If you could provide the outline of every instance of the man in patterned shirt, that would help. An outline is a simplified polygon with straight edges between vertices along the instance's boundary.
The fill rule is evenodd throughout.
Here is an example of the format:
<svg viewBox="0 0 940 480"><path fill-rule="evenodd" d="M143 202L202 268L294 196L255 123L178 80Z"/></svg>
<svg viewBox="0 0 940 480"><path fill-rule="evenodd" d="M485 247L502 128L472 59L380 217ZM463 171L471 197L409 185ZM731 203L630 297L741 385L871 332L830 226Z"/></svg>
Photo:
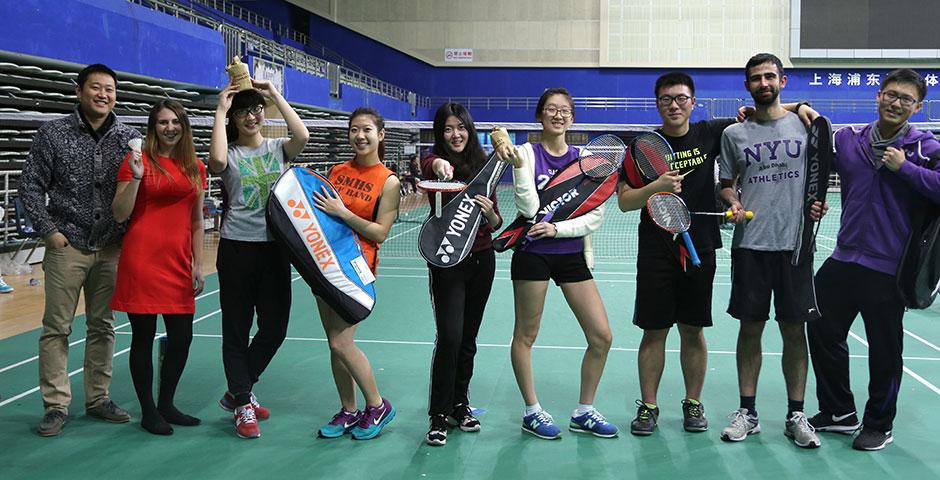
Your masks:
<svg viewBox="0 0 940 480"><path fill-rule="evenodd" d="M68 340L80 293L84 288L87 330L84 363L86 415L115 423L129 422L130 416L109 398L114 342L113 316L110 305L115 283L123 227L112 216L111 205L115 192L117 171L129 149L128 140L141 137L139 132L119 122L112 111L116 100L116 73L105 65L93 64L82 70L77 79L76 94L80 103L71 115L45 123L38 130L24 168L19 192L35 230L45 238L46 250L43 265L45 276L45 309L39 347L40 386L45 412L37 431L40 436L53 436L60 433L67 419L71 395L68 371Z"/></svg>

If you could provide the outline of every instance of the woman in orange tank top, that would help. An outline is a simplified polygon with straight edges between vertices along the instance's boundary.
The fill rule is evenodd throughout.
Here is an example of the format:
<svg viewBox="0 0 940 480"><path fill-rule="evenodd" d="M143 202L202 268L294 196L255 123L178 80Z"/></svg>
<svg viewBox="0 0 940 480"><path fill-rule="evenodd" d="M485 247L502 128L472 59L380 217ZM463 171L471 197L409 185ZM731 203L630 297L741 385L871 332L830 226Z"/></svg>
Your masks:
<svg viewBox="0 0 940 480"><path fill-rule="evenodd" d="M349 123L349 141L356 153L353 160L334 166L328 176L340 196L334 196L325 190L321 193L315 193L316 206L327 213L341 219L359 235L365 257L373 273L377 271L377 246L385 240L396 217L400 201L400 183L397 177L382 164L384 153L384 120L378 112L368 108L359 108L351 115ZM333 376L341 402L341 410L318 432L321 437L336 438L349 431L355 439L365 440L378 436L385 425L395 417L395 409L379 392L370 363L364 354L354 343L356 325L347 323L327 304L317 297L318 309L329 343ZM355 388L358 384L367 404L363 412L357 409Z"/></svg>

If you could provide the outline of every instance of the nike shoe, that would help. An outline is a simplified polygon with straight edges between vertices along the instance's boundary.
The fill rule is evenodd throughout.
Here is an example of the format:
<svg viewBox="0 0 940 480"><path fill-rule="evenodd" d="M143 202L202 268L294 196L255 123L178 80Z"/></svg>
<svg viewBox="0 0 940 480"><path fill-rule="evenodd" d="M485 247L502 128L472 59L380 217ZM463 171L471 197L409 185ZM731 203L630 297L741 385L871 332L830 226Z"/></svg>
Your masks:
<svg viewBox="0 0 940 480"><path fill-rule="evenodd" d="M339 412L334 415L330 422L329 422L318 430L318 436L325 438L335 438L340 437L351 430L357 423L362 416L362 412L358 410L354 412L348 412L341 408Z"/></svg>
<svg viewBox="0 0 940 480"><path fill-rule="evenodd" d="M816 431L823 432L833 432L851 435L861 426L855 411L844 415L837 415L824 412L820 412L809 419L809 423L814 427Z"/></svg>
<svg viewBox="0 0 940 480"><path fill-rule="evenodd" d="M360 440L367 440L377 437L381 432L385 425L395 418L396 410L387 399L382 398L382 404L377 407L367 406L357 424L351 430L351 435L353 439Z"/></svg>

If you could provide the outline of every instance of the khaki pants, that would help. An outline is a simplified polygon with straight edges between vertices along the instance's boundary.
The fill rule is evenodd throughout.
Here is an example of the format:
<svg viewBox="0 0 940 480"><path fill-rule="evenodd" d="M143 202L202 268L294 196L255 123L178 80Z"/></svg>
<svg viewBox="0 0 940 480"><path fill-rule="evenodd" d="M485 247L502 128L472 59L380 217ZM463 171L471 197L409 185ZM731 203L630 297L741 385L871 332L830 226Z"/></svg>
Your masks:
<svg viewBox="0 0 940 480"><path fill-rule="evenodd" d="M45 273L45 309L43 319L43 330L39 340L39 384L46 411L59 410L67 414L71 396L68 362L69 337L80 293L84 287L87 329L84 362L85 408L92 407L107 399L112 373L112 359L114 348L114 319L110 306L115 285L120 246L116 245L97 252L83 251L69 246L59 249L47 248L42 266Z"/></svg>

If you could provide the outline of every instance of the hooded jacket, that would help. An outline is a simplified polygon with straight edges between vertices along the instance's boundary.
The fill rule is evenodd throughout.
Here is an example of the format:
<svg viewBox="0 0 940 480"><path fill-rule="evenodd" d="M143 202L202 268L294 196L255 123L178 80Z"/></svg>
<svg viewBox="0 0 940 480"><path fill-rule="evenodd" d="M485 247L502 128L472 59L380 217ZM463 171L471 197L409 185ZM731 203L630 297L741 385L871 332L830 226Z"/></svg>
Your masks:
<svg viewBox="0 0 940 480"><path fill-rule="evenodd" d="M831 257L839 261L855 263L894 276L910 233L911 209L920 208L926 200L940 205L940 144L931 133L920 131L912 126L906 135L896 141L892 146L905 151L905 160L897 172L892 172L877 159L872 158L869 130L876 127L876 121L867 125L841 128L835 135L835 148L834 169L840 174L842 203L841 224L836 247ZM932 161L932 169L927 166Z"/></svg>

